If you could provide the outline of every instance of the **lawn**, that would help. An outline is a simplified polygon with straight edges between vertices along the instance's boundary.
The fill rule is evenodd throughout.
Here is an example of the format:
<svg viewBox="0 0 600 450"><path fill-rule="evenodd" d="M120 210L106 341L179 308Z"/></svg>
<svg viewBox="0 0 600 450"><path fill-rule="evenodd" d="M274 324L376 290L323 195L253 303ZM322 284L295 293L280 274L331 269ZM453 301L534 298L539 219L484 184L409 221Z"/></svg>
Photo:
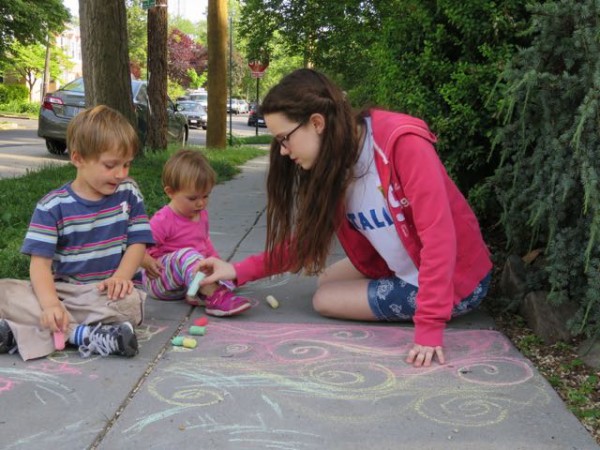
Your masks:
<svg viewBox="0 0 600 450"><path fill-rule="evenodd" d="M51 190L59 187L75 177L75 168L69 165L47 167L18 178L0 180L0 204L3 208L0 212L0 278L17 278L24 279L28 277L29 258L19 252L33 211L38 200ZM167 202L161 186L161 174L164 163L176 148L174 147L165 152L145 154L136 158L129 174L137 181L144 196L147 211L149 216ZM218 183L222 183L232 178L240 171L239 166L250 159L265 154L265 150L249 145L238 145L222 150L208 150L202 147L196 147L205 154L218 175ZM237 144L243 144L246 142L238 139Z"/></svg>

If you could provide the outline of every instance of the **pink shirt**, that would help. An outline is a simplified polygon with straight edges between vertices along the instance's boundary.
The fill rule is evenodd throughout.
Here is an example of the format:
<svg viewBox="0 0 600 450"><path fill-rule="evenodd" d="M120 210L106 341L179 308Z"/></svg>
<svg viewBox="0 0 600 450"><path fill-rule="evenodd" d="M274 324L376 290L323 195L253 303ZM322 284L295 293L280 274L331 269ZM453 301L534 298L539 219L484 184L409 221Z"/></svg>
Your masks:
<svg viewBox="0 0 600 450"><path fill-rule="evenodd" d="M203 210L200 214L199 220L194 221L176 214L167 204L154 214L150 221L150 225L155 242L155 246L150 246L146 252L155 259L183 248L190 247L194 248L205 257L214 256L219 257L210 239L209 232L209 222L207 210Z"/></svg>

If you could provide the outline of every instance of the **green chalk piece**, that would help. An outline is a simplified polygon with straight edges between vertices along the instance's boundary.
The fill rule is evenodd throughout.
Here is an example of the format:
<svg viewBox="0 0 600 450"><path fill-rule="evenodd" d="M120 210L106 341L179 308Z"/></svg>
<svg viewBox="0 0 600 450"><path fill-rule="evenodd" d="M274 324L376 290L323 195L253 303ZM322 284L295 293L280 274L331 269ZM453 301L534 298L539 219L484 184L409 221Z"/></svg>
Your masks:
<svg viewBox="0 0 600 450"><path fill-rule="evenodd" d="M173 338L171 342L173 346L183 346L184 338L183 336L177 336Z"/></svg>
<svg viewBox="0 0 600 450"><path fill-rule="evenodd" d="M189 334L194 335L205 335L206 331L206 327L204 326L191 326L189 329Z"/></svg>
<svg viewBox="0 0 600 450"><path fill-rule="evenodd" d="M182 346L186 348L194 348L198 345L195 339L182 336L177 336L171 340L172 345L175 346Z"/></svg>

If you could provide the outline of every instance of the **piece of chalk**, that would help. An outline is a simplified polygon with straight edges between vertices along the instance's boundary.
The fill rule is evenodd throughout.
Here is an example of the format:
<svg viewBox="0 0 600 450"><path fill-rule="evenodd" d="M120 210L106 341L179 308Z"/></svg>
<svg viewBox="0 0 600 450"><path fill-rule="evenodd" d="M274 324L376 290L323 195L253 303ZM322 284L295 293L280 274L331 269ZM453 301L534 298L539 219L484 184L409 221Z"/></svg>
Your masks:
<svg viewBox="0 0 600 450"><path fill-rule="evenodd" d="M181 336L176 336L176 337L172 339L171 344L175 346L182 346L186 348L194 348L198 345L196 340L192 338L188 338Z"/></svg>
<svg viewBox="0 0 600 450"><path fill-rule="evenodd" d="M202 326L191 326L188 331L190 335L205 335L206 331L206 327Z"/></svg>
<svg viewBox="0 0 600 450"><path fill-rule="evenodd" d="M275 309L279 307L279 303L275 297L271 295L268 295L266 298L267 303L271 306L271 308Z"/></svg>
<svg viewBox="0 0 600 450"><path fill-rule="evenodd" d="M56 350L62 350L65 348L65 344L64 333L61 331L57 331L53 333L54 345Z"/></svg>
<svg viewBox="0 0 600 450"><path fill-rule="evenodd" d="M196 295L200 287L200 282L204 279L206 275L202 272L197 272L188 288L187 293L187 297L192 297Z"/></svg>
<svg viewBox="0 0 600 450"><path fill-rule="evenodd" d="M206 326L208 323L208 318L203 316L195 320L194 321L194 325L199 326Z"/></svg>

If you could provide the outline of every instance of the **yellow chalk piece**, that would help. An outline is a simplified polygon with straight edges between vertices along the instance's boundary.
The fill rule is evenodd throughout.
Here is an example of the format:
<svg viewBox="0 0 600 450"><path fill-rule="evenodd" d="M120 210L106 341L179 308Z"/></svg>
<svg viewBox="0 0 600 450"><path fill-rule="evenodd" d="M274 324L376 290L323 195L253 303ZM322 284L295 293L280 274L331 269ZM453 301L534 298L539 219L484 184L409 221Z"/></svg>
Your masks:
<svg viewBox="0 0 600 450"><path fill-rule="evenodd" d="M171 342L172 345L177 346L182 346L186 348L195 348L197 345L197 341L194 339L181 336L176 336L178 337L173 338Z"/></svg>
<svg viewBox="0 0 600 450"><path fill-rule="evenodd" d="M191 338L184 338L183 341L183 347L188 348L194 348L197 346L197 342L195 339Z"/></svg>
<svg viewBox="0 0 600 450"><path fill-rule="evenodd" d="M279 307L279 303L277 299L273 296L272 295L268 295L266 298L267 303L271 306L271 308L275 309Z"/></svg>

